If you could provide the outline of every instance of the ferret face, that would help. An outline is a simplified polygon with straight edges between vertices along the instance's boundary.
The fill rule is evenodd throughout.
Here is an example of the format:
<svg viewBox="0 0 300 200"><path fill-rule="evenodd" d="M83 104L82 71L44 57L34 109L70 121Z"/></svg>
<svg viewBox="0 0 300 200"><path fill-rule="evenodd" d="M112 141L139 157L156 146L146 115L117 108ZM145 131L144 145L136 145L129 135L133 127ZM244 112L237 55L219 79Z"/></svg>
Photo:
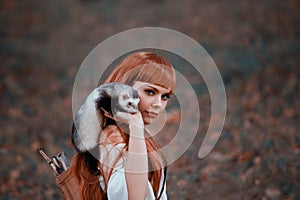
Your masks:
<svg viewBox="0 0 300 200"><path fill-rule="evenodd" d="M118 99L118 103L121 109L122 109L127 112L132 113L136 113L138 110L138 104L140 100L139 96L137 92L138 91L133 90L131 91L122 91L119 95Z"/></svg>

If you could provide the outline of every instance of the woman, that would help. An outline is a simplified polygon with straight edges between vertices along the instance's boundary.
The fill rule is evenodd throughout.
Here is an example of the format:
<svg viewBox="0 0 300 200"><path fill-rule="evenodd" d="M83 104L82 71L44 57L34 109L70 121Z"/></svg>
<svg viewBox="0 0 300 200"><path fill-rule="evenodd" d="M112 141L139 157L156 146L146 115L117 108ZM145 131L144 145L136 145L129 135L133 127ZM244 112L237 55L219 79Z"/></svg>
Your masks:
<svg viewBox="0 0 300 200"><path fill-rule="evenodd" d="M139 52L126 57L114 70L104 83L118 82L130 85L138 91L140 98L139 107L139 112L134 114L120 113L116 117L116 121L110 120L102 130L100 134L99 145L99 159L94 159L90 153L79 153L74 157L72 166L69 171L77 177L79 184L79 192L82 199L107 199L111 200L120 199L140 200L142 199L153 200L160 199L162 200L167 199L165 181L166 169L163 157L159 150L159 146L151 136L145 130L145 125L149 125L158 114L164 111L169 98L174 91L176 82L175 73L174 69L169 61L163 57L150 52ZM129 125L127 129L119 125L118 120Z"/></svg>

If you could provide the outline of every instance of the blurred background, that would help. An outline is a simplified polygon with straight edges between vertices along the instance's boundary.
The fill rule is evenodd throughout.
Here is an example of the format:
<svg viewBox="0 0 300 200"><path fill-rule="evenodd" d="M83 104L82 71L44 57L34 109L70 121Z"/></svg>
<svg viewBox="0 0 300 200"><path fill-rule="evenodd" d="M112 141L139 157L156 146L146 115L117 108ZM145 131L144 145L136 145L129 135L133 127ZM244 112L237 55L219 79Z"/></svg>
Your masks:
<svg viewBox="0 0 300 200"><path fill-rule="evenodd" d="M70 141L70 133L72 121L71 97L73 84L78 68L88 53L98 44L113 35L129 29L146 26L163 27L179 31L191 37L205 47L219 68L226 87L228 108L224 128L220 139L211 153L203 159L199 159L197 155L210 118L210 98L206 92L197 91L201 113L200 129L193 143L183 156L170 166L168 172L167 187L169 199L189 200L200 199L204 200L219 199L257 199L264 200L273 199L300 200L300 134L299 130L300 112L299 96L300 92L300 44L299 39L300 29L300 0L242 0L213 1L205 0L142 0L138 1L104 0L54 0L48 1L28 0L24 1L2 0L0 4L0 67L0 94L1 98L0 111L0 199L63 199L55 180L55 176L51 169L37 152L41 146L50 156L63 151L69 159L75 153ZM200 79L190 77L196 89L201 83ZM172 123L176 123L176 116L169 124L169 131L172 131Z"/></svg>

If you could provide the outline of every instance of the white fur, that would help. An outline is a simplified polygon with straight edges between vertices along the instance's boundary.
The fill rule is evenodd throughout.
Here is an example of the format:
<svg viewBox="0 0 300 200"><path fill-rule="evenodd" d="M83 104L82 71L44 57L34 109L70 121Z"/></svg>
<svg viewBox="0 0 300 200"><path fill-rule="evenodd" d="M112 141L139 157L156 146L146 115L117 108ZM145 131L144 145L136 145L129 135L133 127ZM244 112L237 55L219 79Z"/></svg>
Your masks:
<svg viewBox="0 0 300 200"><path fill-rule="evenodd" d="M96 88L87 98L85 102L81 107L77 114L75 122L76 122L77 126L77 134L75 140L76 138L76 147L81 151L85 151L90 150L95 147L98 143L99 135L101 131L101 126L99 125L103 123L103 116L99 117L98 116L98 115L102 115L101 112L97 112L95 100L99 97L99 94Z"/></svg>
<svg viewBox="0 0 300 200"><path fill-rule="evenodd" d="M99 140L99 136L103 126L105 119L101 111L97 111L96 104L96 100L103 97L100 96L104 94L104 90L106 95L118 97L118 104L125 110L129 112L136 112L138 108L137 106L139 102L140 98L132 98L129 91L131 88L125 85L117 83L109 83L111 84L106 84L99 87L93 90L87 98L83 105L80 108L76 116L75 121L75 126L77 131L73 133L72 138L73 136L73 141L77 149L81 152L88 151L92 149L97 146ZM128 96L128 98L124 99L124 95Z"/></svg>

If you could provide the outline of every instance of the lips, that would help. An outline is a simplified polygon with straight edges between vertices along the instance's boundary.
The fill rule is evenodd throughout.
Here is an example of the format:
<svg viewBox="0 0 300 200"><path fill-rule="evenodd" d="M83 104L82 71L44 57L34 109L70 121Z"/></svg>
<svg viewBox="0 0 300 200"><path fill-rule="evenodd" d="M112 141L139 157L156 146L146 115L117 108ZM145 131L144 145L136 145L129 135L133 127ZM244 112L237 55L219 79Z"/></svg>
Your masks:
<svg viewBox="0 0 300 200"><path fill-rule="evenodd" d="M151 111L145 111L150 118L155 118L158 114L158 113Z"/></svg>

